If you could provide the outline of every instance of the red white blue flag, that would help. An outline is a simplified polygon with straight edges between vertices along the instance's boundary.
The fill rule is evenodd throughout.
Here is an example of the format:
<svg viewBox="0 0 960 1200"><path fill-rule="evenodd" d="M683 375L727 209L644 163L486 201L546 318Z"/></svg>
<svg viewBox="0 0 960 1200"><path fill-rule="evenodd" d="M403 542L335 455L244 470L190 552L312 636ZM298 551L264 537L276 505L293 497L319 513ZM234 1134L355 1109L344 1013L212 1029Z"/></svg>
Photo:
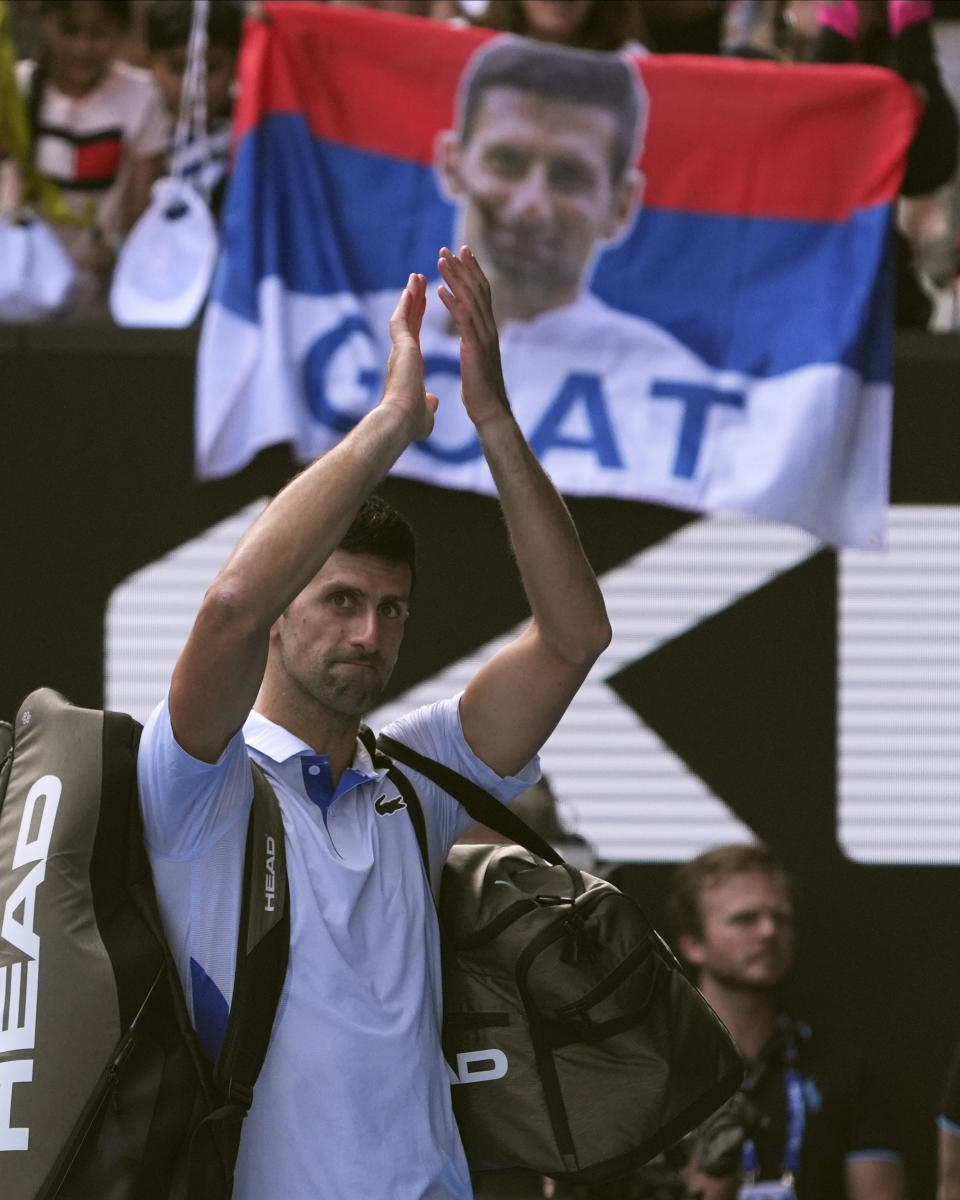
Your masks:
<svg viewBox="0 0 960 1200"><path fill-rule="evenodd" d="M633 498L696 511L734 511L798 525L832 545L884 545L892 412L892 213L919 104L903 80L881 68L777 64L716 58L551 51L535 43L435 21L339 6L288 2L263 4L263 18L249 20L242 49L233 174L223 218L223 248L201 338L196 419L197 474L208 479L236 472L267 445L288 441L306 462L336 442L379 398L388 348L387 318L411 270L435 279L437 249L469 240L492 279L510 402L531 445L562 493ZM402 455L395 473L452 488L491 492L494 486L459 400L458 349L438 298L430 296L422 337L427 385L442 401L434 434ZM602 75L613 61L630 82L636 127L623 127L623 100L610 102ZM546 71L524 56L560 54ZM584 87L583 63L599 74Z"/></svg>

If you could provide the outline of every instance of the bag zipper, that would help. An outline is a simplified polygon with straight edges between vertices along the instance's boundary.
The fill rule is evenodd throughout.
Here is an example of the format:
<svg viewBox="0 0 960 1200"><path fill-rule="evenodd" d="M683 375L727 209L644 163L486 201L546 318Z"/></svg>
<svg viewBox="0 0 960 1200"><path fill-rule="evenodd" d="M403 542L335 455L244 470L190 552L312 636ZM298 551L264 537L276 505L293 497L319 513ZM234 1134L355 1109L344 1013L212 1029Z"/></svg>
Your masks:
<svg viewBox="0 0 960 1200"><path fill-rule="evenodd" d="M65 1183L90 1131L104 1107L109 1103L116 1113L120 1111L118 1091L121 1068L133 1050L138 1037L140 1022L153 995L165 975L165 967L161 965L138 1011L120 1040L111 1059L102 1072L70 1135L64 1148L51 1170L45 1183L38 1193L37 1200L54 1200Z"/></svg>

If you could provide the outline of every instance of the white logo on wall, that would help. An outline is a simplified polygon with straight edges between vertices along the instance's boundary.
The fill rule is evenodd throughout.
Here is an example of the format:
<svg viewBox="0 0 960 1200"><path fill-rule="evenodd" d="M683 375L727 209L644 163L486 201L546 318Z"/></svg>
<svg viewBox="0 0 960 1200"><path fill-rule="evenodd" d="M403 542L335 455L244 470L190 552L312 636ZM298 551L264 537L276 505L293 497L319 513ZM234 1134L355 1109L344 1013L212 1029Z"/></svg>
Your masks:
<svg viewBox="0 0 960 1200"><path fill-rule="evenodd" d="M960 736L955 715L960 708L960 509L953 507L893 507L886 553L843 550L839 555L837 840L850 859L871 863L960 864L960 793L950 781L960 777ZM683 861L712 844L749 839L751 832L607 684L610 677L816 554L821 544L803 532L742 517L713 516L697 520L606 574L601 580L615 636L542 753L543 764L565 820L592 844L598 857L610 861ZM207 585L266 501L259 501L124 581L110 598L106 618L106 704L144 720L162 695ZM369 716L374 728L416 705L459 691L490 653L517 631L510 630Z"/></svg>

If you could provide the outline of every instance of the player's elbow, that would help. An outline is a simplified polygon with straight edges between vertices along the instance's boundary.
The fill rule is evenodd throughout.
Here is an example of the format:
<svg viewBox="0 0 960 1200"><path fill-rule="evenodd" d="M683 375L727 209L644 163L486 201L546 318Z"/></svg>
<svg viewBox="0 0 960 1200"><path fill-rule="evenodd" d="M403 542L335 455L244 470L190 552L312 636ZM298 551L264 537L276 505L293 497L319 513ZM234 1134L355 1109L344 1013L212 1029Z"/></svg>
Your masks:
<svg viewBox="0 0 960 1200"><path fill-rule="evenodd" d="M605 611L602 607L594 616L589 619L578 622L575 629L567 631L558 649L566 660L586 674L611 642L612 636L612 628Z"/></svg>
<svg viewBox="0 0 960 1200"><path fill-rule="evenodd" d="M587 631L589 645L587 650L588 656L592 665L608 647L612 640L612 627L604 608Z"/></svg>
<svg viewBox="0 0 960 1200"><path fill-rule="evenodd" d="M259 636L270 623L246 589L230 579L217 579L208 589L199 609L195 627L206 636L219 642L227 641L242 643Z"/></svg>

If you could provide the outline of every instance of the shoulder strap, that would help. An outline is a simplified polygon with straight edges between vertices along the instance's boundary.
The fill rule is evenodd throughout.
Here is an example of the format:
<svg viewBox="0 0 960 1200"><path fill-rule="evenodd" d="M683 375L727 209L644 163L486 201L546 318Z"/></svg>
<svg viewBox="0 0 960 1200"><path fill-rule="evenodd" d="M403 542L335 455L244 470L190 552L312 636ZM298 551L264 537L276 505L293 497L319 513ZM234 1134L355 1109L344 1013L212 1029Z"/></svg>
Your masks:
<svg viewBox="0 0 960 1200"><path fill-rule="evenodd" d="M213 1108L202 1117L193 1130L180 1191L170 1193L193 1200L224 1200L232 1194L232 1184L243 1121L252 1102L254 1087L265 1058L286 973L290 933L290 919L282 818L274 791L259 767L252 763L254 794L248 825L233 996L223 1045L213 1070Z"/></svg>
<svg viewBox="0 0 960 1200"><path fill-rule="evenodd" d="M242 1107L244 1115L252 1100L253 1088L263 1064L285 978L289 951L290 923L283 824L279 804L269 782L257 764L253 764L254 795L247 833L241 915L233 996L224 1043L215 1067L215 1079L225 1103Z"/></svg>
<svg viewBox="0 0 960 1200"><path fill-rule="evenodd" d="M473 819L519 844L532 853L555 865L562 865L563 859L552 846L507 806L476 784L451 768L418 752L382 733L376 741L377 748L387 756L391 756L433 781L457 801Z"/></svg>
<svg viewBox="0 0 960 1200"><path fill-rule="evenodd" d="M0 809L2 809L13 758L13 728L10 722L3 720L0 724Z"/></svg>
<svg viewBox="0 0 960 1200"><path fill-rule="evenodd" d="M407 778L380 747L379 743L369 726L361 725L358 732L358 736L370 755L375 767L385 767L389 778L394 782L404 801L414 829L428 881L430 877L430 857L424 815L415 789Z"/></svg>

